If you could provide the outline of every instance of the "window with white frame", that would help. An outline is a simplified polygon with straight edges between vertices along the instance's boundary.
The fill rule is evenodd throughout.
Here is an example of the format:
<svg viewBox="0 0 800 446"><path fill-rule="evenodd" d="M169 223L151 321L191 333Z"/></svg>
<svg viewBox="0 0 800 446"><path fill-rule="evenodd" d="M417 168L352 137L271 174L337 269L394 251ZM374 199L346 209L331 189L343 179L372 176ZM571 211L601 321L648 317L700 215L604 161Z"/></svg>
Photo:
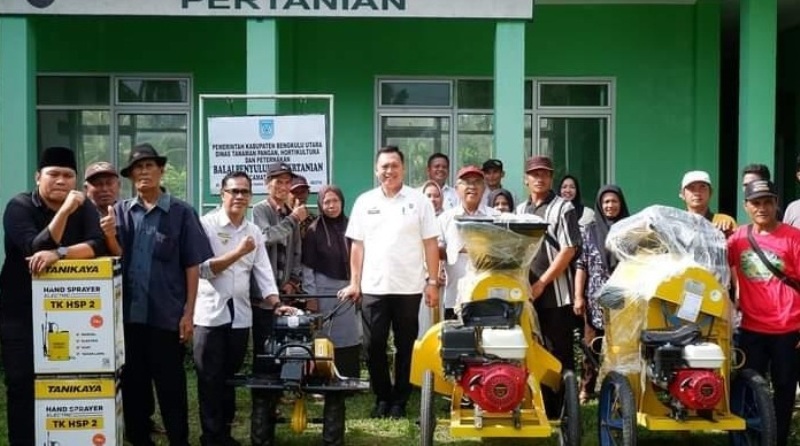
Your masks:
<svg viewBox="0 0 800 446"><path fill-rule="evenodd" d="M613 178L612 170L614 105L614 85L612 79L583 79L545 78L534 80L534 110L536 153L552 157L556 168L555 175L556 181L568 173L580 180L584 203L590 204L598 189Z"/></svg>
<svg viewBox="0 0 800 446"><path fill-rule="evenodd" d="M187 76L40 74L37 80L38 147L40 151L47 147L57 145L70 147L74 150L78 159L79 178L87 165L97 161L109 161L120 169L126 164L132 147L144 143L151 143L160 154L169 158L162 184L172 195L191 201L191 143L191 79ZM129 182L123 181L122 198L132 195Z"/></svg>
<svg viewBox="0 0 800 446"><path fill-rule="evenodd" d="M379 79L377 83L377 137L379 146L398 145L406 155L406 182L415 186L425 181L427 158L433 153L446 153L451 161L451 184L458 167L468 164L479 165L494 155L493 136L494 89L492 80L487 78L460 78L456 79ZM610 177L609 169L612 146L611 132L613 120L613 81L609 79L532 79L525 82L525 109L524 150L526 156L535 153L551 155L558 166L557 177L570 172L582 180L582 187L588 196Z"/></svg>

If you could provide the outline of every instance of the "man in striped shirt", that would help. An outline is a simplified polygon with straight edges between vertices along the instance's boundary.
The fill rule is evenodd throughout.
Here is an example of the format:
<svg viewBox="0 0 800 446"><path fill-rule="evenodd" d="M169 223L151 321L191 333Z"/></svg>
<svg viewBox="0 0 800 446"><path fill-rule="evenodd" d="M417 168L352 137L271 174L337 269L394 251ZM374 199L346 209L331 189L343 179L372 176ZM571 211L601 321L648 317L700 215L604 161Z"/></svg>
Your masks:
<svg viewBox="0 0 800 446"><path fill-rule="evenodd" d="M562 370L574 370L575 364L572 342L572 331L575 326L574 312L578 313L584 304L582 300L573 302L572 293L573 274L570 263L577 254L581 241L581 236L577 218L573 205L555 194L552 189L554 167L551 158L541 156L535 156L528 159L525 166L526 175L525 180L529 193L528 199L517 207L516 214L535 214L548 223L548 229L539 251L532 263L529 276L531 287L531 298L538 317L545 346L562 364ZM546 397L545 402L549 414L560 407L559 403L550 403Z"/></svg>

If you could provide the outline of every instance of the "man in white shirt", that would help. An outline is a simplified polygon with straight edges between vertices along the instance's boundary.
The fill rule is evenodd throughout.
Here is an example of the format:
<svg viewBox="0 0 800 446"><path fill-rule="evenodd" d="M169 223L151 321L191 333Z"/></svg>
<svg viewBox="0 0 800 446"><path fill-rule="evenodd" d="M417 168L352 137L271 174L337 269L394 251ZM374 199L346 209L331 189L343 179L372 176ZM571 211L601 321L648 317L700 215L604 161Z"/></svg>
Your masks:
<svg viewBox="0 0 800 446"><path fill-rule="evenodd" d="M447 278L443 301L443 310L444 319L455 319L458 291L458 281L465 276L468 259L463 240L457 228L456 221L456 216L492 216L500 213L485 205L483 194L485 186L483 171L475 166L466 166L458 171L456 188L461 204L454 208L443 212L438 218L441 234L439 241L440 256L445 262L445 269Z"/></svg>
<svg viewBox="0 0 800 446"><path fill-rule="evenodd" d="M250 301L250 279L252 275L265 301L277 312L284 313L294 311L289 307L281 306L271 266L260 229L253 223L245 219L251 196L251 180L245 172L235 172L227 174L221 184L222 207L202 217L201 221L215 256L200 265L200 279L194 315L193 354L197 372L197 382L202 433L201 445L224 445L239 444L231 438L231 426L235 413L235 389L225 383L241 368L247 348L249 329L252 323L252 313Z"/></svg>
<svg viewBox="0 0 800 446"><path fill-rule="evenodd" d="M428 180L436 182L439 186L442 192L442 207L444 211L458 206L459 202L459 198L454 188L446 184L449 174L449 160L448 156L442 153L434 153L428 158L427 165L427 170Z"/></svg>
<svg viewBox="0 0 800 446"><path fill-rule="evenodd" d="M371 417L380 418L386 417L399 418L405 417L405 407L412 389L409 381L412 348L418 332L418 314L421 298L424 294L426 305L433 308L438 304L438 281L435 275L426 279L426 271L438 271L439 257L437 238L439 233L432 204L422 193L403 184L404 172L404 156L397 147L391 146L379 149L376 164L376 174L381 186L362 194L355 202L346 233L353 242L351 250L351 284L338 292L341 298L359 299L363 294L362 309L364 343L372 388L377 398ZM393 385L390 377L386 348L390 327L393 331L396 351Z"/></svg>

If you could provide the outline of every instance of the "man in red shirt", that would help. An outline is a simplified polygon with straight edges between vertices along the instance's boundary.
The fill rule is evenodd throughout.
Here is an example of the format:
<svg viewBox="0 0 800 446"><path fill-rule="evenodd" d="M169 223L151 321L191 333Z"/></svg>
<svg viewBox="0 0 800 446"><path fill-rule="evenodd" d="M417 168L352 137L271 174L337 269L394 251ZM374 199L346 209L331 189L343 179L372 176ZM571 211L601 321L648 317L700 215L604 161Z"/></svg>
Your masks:
<svg viewBox="0 0 800 446"><path fill-rule="evenodd" d="M793 282L800 279L800 230L779 221L776 216L777 196L773 183L763 180L757 180L745 185L745 208L753 224L740 227L728 240L729 261L737 278L739 293L738 304L742 314L739 345L745 355L745 368L750 368L765 376L769 370L774 392L773 398L777 422L778 446L783 446L787 444L794 403L799 364L794 360L800 340L800 286ZM771 269L762 261L762 257L772 265ZM777 276L770 269L776 270L782 278ZM763 254L759 255L756 245Z"/></svg>

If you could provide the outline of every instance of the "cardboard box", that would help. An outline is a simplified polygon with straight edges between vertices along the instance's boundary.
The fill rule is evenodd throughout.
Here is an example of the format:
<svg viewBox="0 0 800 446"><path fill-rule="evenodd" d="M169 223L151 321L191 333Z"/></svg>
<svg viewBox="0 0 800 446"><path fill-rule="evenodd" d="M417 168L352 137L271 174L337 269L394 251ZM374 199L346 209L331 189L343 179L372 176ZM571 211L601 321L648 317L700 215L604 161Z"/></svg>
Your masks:
<svg viewBox="0 0 800 446"><path fill-rule="evenodd" d="M33 305L34 373L41 374L116 373L124 363L124 346L122 312L122 287L121 264L118 258L109 257L90 260L62 260L49 267L44 274L34 278L32 285Z"/></svg>
<svg viewBox="0 0 800 446"><path fill-rule="evenodd" d="M118 382L114 376L107 377L82 379L78 378L56 378L36 379L35 384L35 405L36 445L53 446L123 446L123 429L122 402Z"/></svg>

